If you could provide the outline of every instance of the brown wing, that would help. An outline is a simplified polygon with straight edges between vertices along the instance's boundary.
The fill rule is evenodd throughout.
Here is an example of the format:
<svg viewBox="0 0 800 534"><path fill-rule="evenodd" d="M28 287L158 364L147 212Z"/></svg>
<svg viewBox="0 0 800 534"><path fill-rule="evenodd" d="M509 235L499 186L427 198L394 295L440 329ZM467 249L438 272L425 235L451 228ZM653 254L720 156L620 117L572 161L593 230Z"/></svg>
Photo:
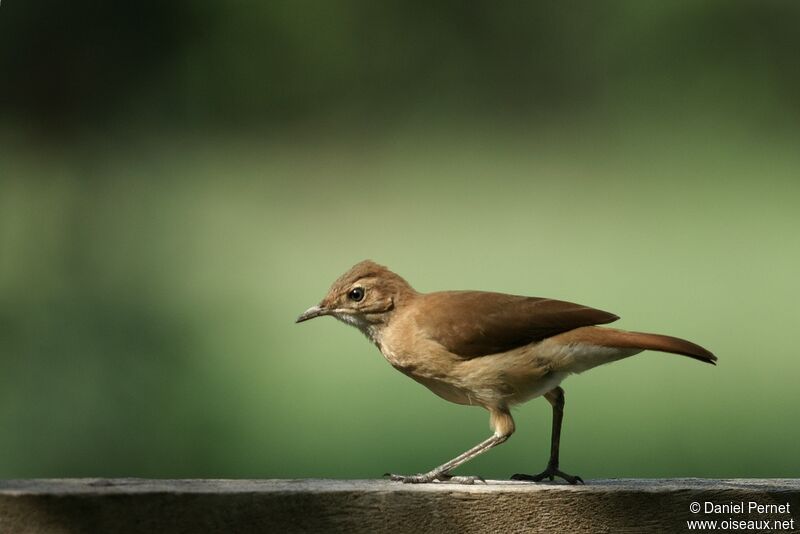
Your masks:
<svg viewBox="0 0 800 534"><path fill-rule="evenodd" d="M609 323L619 319L615 314L572 303L544 298L528 297L477 291L449 291L422 295L418 324L430 339L437 341L449 351L465 358L472 358L505 351L537 341L578 327Z"/></svg>

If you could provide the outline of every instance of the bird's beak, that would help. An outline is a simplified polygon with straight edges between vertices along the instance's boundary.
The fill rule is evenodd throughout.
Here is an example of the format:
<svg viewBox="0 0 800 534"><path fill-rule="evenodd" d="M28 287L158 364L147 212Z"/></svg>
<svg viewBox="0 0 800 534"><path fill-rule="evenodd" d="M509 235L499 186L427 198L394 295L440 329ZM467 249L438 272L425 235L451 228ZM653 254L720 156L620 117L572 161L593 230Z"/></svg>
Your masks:
<svg viewBox="0 0 800 534"><path fill-rule="evenodd" d="M296 319L296 323L298 323L321 316L330 314L328 310L319 306L313 306L304 312Z"/></svg>

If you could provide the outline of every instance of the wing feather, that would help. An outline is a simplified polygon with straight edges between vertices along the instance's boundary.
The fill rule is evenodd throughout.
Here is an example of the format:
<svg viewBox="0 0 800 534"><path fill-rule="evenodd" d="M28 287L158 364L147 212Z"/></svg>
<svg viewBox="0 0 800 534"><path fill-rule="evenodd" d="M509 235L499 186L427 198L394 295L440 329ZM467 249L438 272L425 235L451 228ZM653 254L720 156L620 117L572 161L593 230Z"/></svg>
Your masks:
<svg viewBox="0 0 800 534"><path fill-rule="evenodd" d="M448 291L421 295L423 301L418 309L421 315L417 323L425 332L426 336L442 345L449 351L464 358L472 358L507 351L578 327L610 323L618 319L616 315L581 305L558 300L476 291Z"/></svg>

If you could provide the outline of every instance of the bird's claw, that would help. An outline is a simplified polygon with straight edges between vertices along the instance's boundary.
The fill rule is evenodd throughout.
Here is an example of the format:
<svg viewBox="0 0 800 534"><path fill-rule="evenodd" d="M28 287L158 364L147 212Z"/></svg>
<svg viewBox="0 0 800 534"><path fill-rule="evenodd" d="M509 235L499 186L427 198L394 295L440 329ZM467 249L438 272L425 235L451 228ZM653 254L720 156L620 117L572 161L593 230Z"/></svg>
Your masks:
<svg viewBox="0 0 800 534"><path fill-rule="evenodd" d="M388 473L383 475L392 481L396 481L408 484L436 483L464 484L471 485L479 481L485 483L485 479L479 476L463 476L451 475L447 473L433 472L414 475L400 475Z"/></svg>
<svg viewBox="0 0 800 534"><path fill-rule="evenodd" d="M519 474L514 474L511 478L512 480L525 481L539 482L548 477L550 481L554 481L556 476L561 478L572 485L581 484L586 484L581 477L567 474L552 466L548 466L544 471L536 475Z"/></svg>
<svg viewBox="0 0 800 534"><path fill-rule="evenodd" d="M477 475L465 475L459 476L451 475L447 473L443 473L436 479L444 483L462 484L471 485L480 482L486 484L485 478Z"/></svg>
<svg viewBox="0 0 800 534"><path fill-rule="evenodd" d="M402 475L387 473L383 476L387 476L391 481L395 481L410 484L428 483L433 482L434 478L427 475L420 474L414 475Z"/></svg>

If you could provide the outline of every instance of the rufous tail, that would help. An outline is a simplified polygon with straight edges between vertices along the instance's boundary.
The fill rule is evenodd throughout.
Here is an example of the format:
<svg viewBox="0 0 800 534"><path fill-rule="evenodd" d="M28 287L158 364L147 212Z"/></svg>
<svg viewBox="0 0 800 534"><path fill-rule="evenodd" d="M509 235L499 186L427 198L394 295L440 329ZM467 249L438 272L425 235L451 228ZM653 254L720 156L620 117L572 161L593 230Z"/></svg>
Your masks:
<svg viewBox="0 0 800 534"><path fill-rule="evenodd" d="M652 350L683 355L704 362L716 365L717 357L705 348L689 341L675 337L657 334L625 331L607 328L594 328L593 342L601 346L629 349Z"/></svg>

